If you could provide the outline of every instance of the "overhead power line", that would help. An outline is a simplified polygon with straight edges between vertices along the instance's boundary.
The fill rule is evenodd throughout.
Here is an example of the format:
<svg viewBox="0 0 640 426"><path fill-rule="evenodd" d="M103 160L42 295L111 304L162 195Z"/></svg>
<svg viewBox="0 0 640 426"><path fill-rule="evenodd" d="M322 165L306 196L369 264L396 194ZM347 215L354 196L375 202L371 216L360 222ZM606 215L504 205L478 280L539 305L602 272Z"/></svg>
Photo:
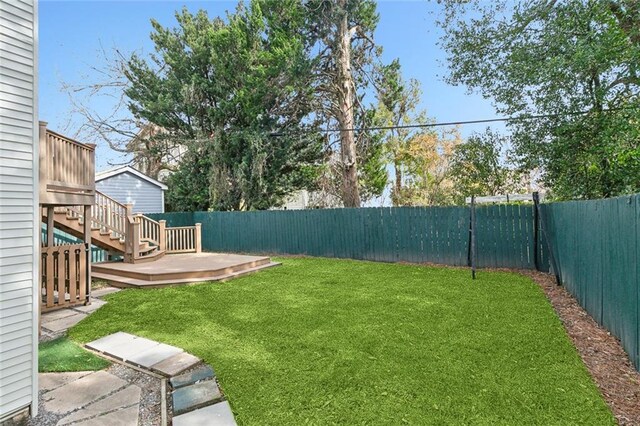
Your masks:
<svg viewBox="0 0 640 426"><path fill-rule="evenodd" d="M472 124L479 124L501 122L524 121L546 118L556 118L566 116L575 116L591 114L594 111L587 111L571 112L556 114L547 114L533 115L514 117L500 117L485 119L481 119L462 121L439 122L431 123L420 123L403 125L342 128L322 129L314 131L313 133L336 133L344 131L360 132L364 131L387 130L426 128ZM624 107L605 109L600 112L606 113L624 110L639 109L634 105L633 107ZM298 132L295 131L291 132L272 132L268 136L283 136L302 133L308 133L303 131Z"/></svg>

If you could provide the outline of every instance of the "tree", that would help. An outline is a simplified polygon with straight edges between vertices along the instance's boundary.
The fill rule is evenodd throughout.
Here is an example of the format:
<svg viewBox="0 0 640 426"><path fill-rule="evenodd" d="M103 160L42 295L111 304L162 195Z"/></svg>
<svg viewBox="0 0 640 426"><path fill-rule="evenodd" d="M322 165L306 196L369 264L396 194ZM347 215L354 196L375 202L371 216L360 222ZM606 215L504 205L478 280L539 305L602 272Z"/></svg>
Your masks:
<svg viewBox="0 0 640 426"><path fill-rule="evenodd" d="M335 122L340 129L339 135L342 199L345 207L359 207L361 203L358 166L358 146L356 136L353 130L356 126L356 112L358 108L365 109L361 104L362 94L371 80L372 64L379 51L372 38L379 19L374 0L307 0L305 4L306 8L308 41L314 52L319 52L314 58L315 89L319 95L316 99L318 103L317 113L328 122Z"/></svg>
<svg viewBox="0 0 640 426"><path fill-rule="evenodd" d="M458 202L463 202L465 197L473 195L479 196L486 195L496 195L508 193L511 188L515 172L504 165L502 150L508 143L507 138L487 129L484 133L471 135L466 141L458 145L454 150L451 162L451 175L455 185L455 190L459 197Z"/></svg>
<svg viewBox="0 0 640 426"><path fill-rule="evenodd" d="M411 141L421 130L414 128L402 128L403 125L416 124L426 124L428 120L424 111L416 111L422 93L418 81L413 79L407 82L402 78L400 64L397 59L382 67L378 77L377 90L378 104L376 114L376 125L383 127L390 127L383 134L384 143L387 159L393 167L394 177L391 195L394 205L403 205L403 197L407 163L414 160L410 158L409 145Z"/></svg>
<svg viewBox="0 0 640 426"><path fill-rule="evenodd" d="M405 179L401 190L394 201L397 205L411 205L415 206L434 205L446 205L454 203L454 185L451 172L451 161L456 148L462 142L457 129L447 129L439 132L432 130L422 131L412 136L407 145L404 163L406 172Z"/></svg>
<svg viewBox="0 0 640 426"><path fill-rule="evenodd" d="M640 190L640 137L637 124L640 110L640 5L637 0L623 0L510 2L506 1L464 3L451 0L445 2L445 12L441 23L445 29L442 43L448 54L449 73L448 80L451 84L463 84L494 100L498 111L506 115L528 116L543 114L542 118L517 120L509 124L518 161L525 168L541 168L545 183L559 199L606 197Z"/></svg>
<svg viewBox="0 0 640 426"><path fill-rule="evenodd" d="M322 145L318 136L300 136L313 133L316 125L308 119L312 111L311 65L302 34L303 17L302 6L298 1L254 0L247 8L242 5L224 21L220 18L210 19L204 10L192 15L185 9L175 15L179 25L175 28L164 28L156 21L152 21L155 54L145 58L135 55L128 61L125 73L129 83L124 92L129 100L129 108L137 120L150 123L164 129L163 138L186 146L189 153L181 162L179 171L170 179L176 190L168 197L172 209L208 208L218 210L265 209L279 204L288 193L306 186L314 177L314 171L320 160ZM208 197L202 194L206 175ZM194 194L193 203L188 200L188 194Z"/></svg>

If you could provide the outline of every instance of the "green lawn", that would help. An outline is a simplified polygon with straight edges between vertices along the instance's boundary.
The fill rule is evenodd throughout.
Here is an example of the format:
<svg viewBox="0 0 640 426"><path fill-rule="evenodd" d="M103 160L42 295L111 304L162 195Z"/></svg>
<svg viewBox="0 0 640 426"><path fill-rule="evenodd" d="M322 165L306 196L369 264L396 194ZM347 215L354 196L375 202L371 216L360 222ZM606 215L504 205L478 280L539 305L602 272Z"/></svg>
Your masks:
<svg viewBox="0 0 640 426"><path fill-rule="evenodd" d="M75 343L70 341L65 336L51 341L43 343L39 345L39 356L38 363L40 372L61 372L99 370L109 366L110 362L91 353Z"/></svg>
<svg viewBox="0 0 640 426"><path fill-rule="evenodd" d="M615 424L612 416L542 291L528 278L514 274L480 271L475 282L467 270L327 259L286 258L281 267L224 283L151 290L127 290L109 296L109 303L70 331L70 336L82 343L121 330L179 346L205 360L213 366L241 425L364 424L545 424Z"/></svg>

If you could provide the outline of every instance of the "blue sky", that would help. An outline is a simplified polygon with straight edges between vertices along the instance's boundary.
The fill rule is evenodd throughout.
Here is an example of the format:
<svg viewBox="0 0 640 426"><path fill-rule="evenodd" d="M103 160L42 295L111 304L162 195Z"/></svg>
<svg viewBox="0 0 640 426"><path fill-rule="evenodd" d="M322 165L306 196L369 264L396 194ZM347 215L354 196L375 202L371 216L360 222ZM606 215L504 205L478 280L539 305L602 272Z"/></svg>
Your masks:
<svg viewBox="0 0 640 426"><path fill-rule="evenodd" d="M48 122L51 130L63 130L67 124L71 107L67 97L61 90L61 82L76 84L99 79L91 67L100 65L100 49L116 47L124 53L142 50L147 53L153 51L149 36L151 30L150 19L154 18L166 27L175 25L174 12L185 6L191 11L206 9L211 17L224 14L226 10L234 10L236 1L62 1L41 0L39 8L40 20L40 70L39 77L40 119ZM383 47L383 61L388 62L399 57L405 78L414 78L421 82L423 93L422 105L430 117L440 122L456 121L495 117L496 113L490 102L475 94L468 94L464 87L451 87L444 82L442 76L446 75L445 56L437 44L442 31L434 25L439 8L436 2L420 1L389 1L379 1L380 22L376 34L376 42ZM97 152L97 166L99 170L109 167L109 162L123 161L122 156L105 146L99 146ZM474 130L481 131L485 126L467 126L462 128L463 136ZM96 99L95 108L104 107L101 100Z"/></svg>

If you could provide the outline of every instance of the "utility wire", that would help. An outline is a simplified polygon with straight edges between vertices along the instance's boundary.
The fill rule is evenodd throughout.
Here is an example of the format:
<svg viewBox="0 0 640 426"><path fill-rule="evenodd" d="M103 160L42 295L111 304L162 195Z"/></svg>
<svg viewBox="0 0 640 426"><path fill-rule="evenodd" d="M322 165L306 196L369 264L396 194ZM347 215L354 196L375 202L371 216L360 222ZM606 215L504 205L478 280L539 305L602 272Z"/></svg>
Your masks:
<svg viewBox="0 0 640 426"><path fill-rule="evenodd" d="M365 131L388 130L405 129L428 128L472 124L479 124L501 122L510 122L525 121L546 118L555 118L567 116L578 116L593 113L591 110L583 111L549 114L530 115L510 117L498 117L486 119L481 119L461 121L440 122L428 123L418 123L402 125L361 127L347 128L333 128L319 129L311 131L300 130L296 130L280 132L265 132L269 137L296 136L308 134L331 134L343 131L361 132ZM639 110L640 106L628 106L605 109L599 112L605 113L614 112L625 110ZM205 142L211 140L211 138L169 138L175 141ZM238 128L230 131L233 132L239 132Z"/></svg>
<svg viewBox="0 0 640 426"><path fill-rule="evenodd" d="M545 114L514 117L499 117L487 119L482 119L462 121L441 122L416 124L385 126L358 127L352 128L344 128L322 129L313 132L316 133L337 133L343 131L349 131L358 132L376 130L391 130L402 129L425 128L471 124L478 124L500 122L523 121L545 118L555 118L565 116L573 116L586 115L594 111L580 111L578 112L570 112L558 114ZM633 107L622 107L605 109L600 112L606 113L630 109L639 109L634 105ZM268 136L283 136L292 134L296 132L271 132Z"/></svg>

